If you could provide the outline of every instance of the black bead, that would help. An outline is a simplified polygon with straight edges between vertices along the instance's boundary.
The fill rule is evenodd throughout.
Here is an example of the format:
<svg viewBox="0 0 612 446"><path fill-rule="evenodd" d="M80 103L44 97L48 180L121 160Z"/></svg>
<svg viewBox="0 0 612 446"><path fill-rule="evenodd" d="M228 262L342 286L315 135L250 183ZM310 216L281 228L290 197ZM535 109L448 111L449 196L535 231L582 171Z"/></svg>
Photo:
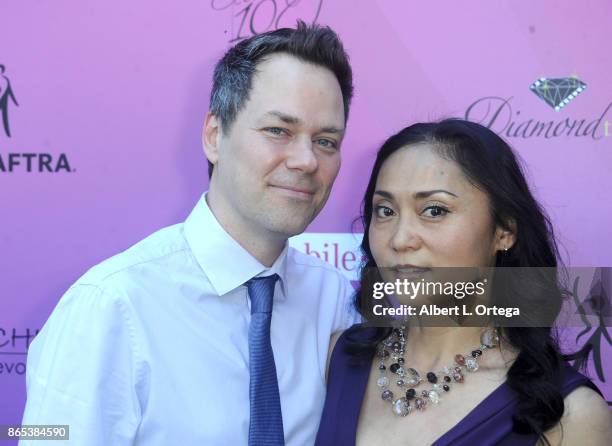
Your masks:
<svg viewBox="0 0 612 446"><path fill-rule="evenodd" d="M442 386L444 391L448 392L450 388L449 386L445 384L445 385Z"/></svg>
<svg viewBox="0 0 612 446"><path fill-rule="evenodd" d="M379 366L379 370L385 370L386 368L387 367L383 364L382 364L380 365Z"/></svg>
<svg viewBox="0 0 612 446"><path fill-rule="evenodd" d="M427 378L429 382L433 384L437 383L438 380L436 374L432 372L428 372L427 374Z"/></svg>
<svg viewBox="0 0 612 446"><path fill-rule="evenodd" d="M478 349L471 352L472 357L476 358L482 355L482 351Z"/></svg>
<svg viewBox="0 0 612 446"><path fill-rule="evenodd" d="M451 380L450 376L444 376L444 378L443 378L445 382L451 382Z"/></svg>
<svg viewBox="0 0 612 446"><path fill-rule="evenodd" d="M406 391L406 398L410 400L416 396L416 392L414 388L411 388Z"/></svg>
<svg viewBox="0 0 612 446"><path fill-rule="evenodd" d="M398 362L399 364L403 364L405 362L404 359L405 358L398 358Z"/></svg>
<svg viewBox="0 0 612 446"><path fill-rule="evenodd" d="M398 363L394 363L390 365L389 369L392 373L396 373L400 367L400 365Z"/></svg>

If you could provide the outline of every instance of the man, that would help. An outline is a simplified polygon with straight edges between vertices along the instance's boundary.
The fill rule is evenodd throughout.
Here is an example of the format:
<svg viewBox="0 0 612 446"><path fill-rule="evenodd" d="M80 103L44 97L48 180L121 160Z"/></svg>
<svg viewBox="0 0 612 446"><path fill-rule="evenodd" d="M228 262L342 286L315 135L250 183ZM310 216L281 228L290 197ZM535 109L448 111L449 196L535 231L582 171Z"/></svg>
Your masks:
<svg viewBox="0 0 612 446"><path fill-rule="evenodd" d="M286 247L288 237L302 232L324 206L340 166L340 149L352 94L352 71L340 41L332 30L300 23L296 30L284 29L249 38L229 50L216 66L210 106L202 137L211 175L209 189L184 223L163 229L133 247L93 268L69 289L30 348L27 379L28 397L23 424L70 424L70 445L277 445L308 445L314 442L324 398L324 371L330 334L354 322L350 309L351 284L326 263Z"/></svg>

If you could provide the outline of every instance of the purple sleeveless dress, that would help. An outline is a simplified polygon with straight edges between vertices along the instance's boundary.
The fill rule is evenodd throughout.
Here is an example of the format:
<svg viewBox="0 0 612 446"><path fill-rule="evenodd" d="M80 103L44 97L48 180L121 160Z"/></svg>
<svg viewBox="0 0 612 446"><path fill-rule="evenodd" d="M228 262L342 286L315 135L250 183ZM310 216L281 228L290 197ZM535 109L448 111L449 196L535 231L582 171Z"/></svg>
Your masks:
<svg viewBox="0 0 612 446"><path fill-rule="evenodd" d="M327 394L315 446L349 446L355 444L358 419L372 362L366 361L359 365L350 362L351 358L344 350L346 339L344 334L339 338L332 354L327 385ZM459 446L490 445L503 445L512 446L535 445L538 438L534 435L523 435L512 432L512 417L515 412L518 395L504 382L458 423L434 442L434 446L452 445ZM566 364L563 369L564 377L562 393L564 397L577 387L585 385L602 394L599 390L589 379Z"/></svg>

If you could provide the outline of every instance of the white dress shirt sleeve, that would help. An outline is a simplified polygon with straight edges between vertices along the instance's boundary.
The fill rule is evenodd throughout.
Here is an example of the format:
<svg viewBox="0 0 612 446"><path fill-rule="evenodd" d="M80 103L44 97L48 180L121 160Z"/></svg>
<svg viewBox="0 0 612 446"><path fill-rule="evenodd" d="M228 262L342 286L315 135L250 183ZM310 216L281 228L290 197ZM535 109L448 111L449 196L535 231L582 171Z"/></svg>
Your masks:
<svg viewBox="0 0 612 446"><path fill-rule="evenodd" d="M65 294L47 322L30 347L27 362L27 400L22 425L38 424L69 425L69 440L66 444L91 446L104 445L124 446L132 444L140 421L140 407L135 388L141 371L137 364L137 345L134 327L130 319L129 302L112 296L95 286L85 285L75 285ZM38 442L21 441L21 445L37 444Z"/></svg>

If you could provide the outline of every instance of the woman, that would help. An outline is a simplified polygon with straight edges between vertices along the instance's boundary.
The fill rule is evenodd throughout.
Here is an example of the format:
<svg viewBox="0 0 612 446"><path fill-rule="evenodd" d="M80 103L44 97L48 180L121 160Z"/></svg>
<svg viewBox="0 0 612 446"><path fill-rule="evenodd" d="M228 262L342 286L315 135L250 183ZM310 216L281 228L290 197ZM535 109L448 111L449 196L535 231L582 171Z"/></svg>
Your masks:
<svg viewBox="0 0 612 446"><path fill-rule="evenodd" d="M393 327L373 327L369 324L355 325L333 340L329 364L327 397L316 445L456 444L461 445L511 444L607 444L612 431L610 413L596 386L565 363L550 328L502 327L494 317L488 327L435 327L397 320ZM422 274L434 267L557 267L557 250L551 225L531 193L511 148L494 133L481 125L461 120L446 120L439 123L412 125L388 139L379 151L365 195L363 205L364 237L362 247L365 257L361 286L355 304L366 321L372 321L373 305L371 271L384 267L387 274ZM522 280L495 282L490 295L496 305L514 302L528 309L545 308L557 316L563 295L555 274L541 274L541 269ZM408 303L401 295L395 305Z"/></svg>

